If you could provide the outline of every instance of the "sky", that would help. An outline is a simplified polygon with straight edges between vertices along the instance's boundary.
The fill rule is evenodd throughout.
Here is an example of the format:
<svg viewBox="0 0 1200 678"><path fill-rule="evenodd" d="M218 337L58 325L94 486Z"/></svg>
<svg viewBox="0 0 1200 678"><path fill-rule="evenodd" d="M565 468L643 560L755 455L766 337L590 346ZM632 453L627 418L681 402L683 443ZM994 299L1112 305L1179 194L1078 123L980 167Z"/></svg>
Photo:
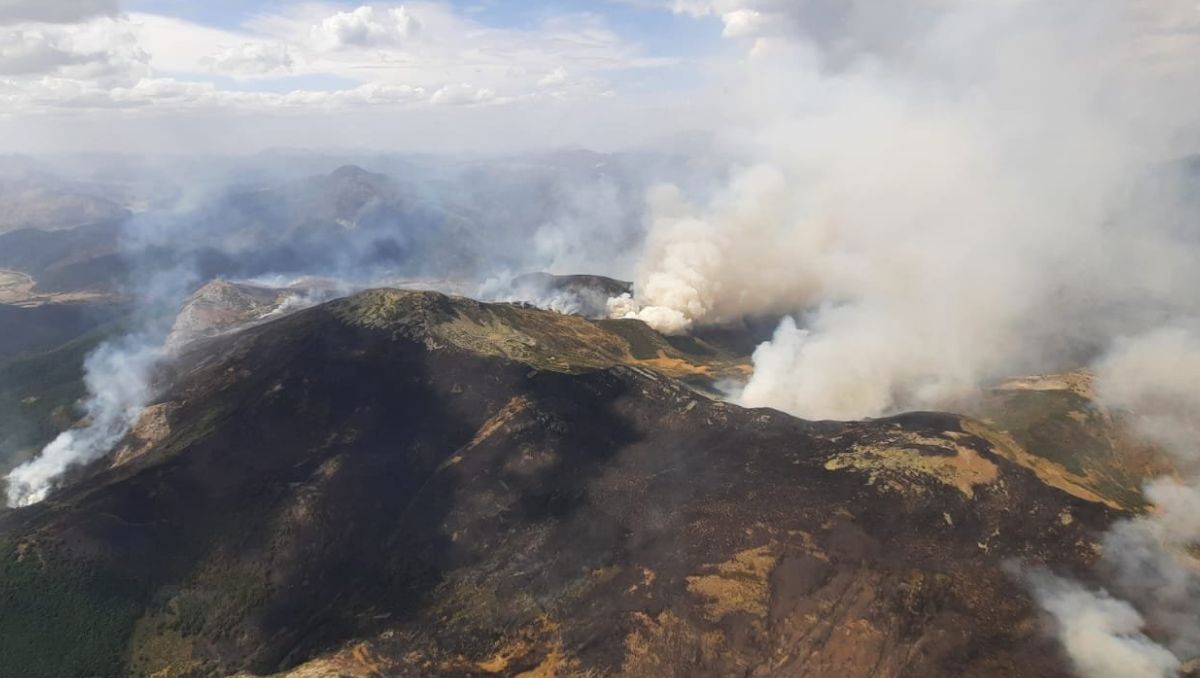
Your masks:
<svg viewBox="0 0 1200 678"><path fill-rule="evenodd" d="M1039 4L1028 0L376 0L0 0L0 153L124 152L242 154L273 148L439 152L492 152L571 147L610 150L694 147L697 139L717 138L747 120L760 125L763 107L790 110L820 88L799 84L839 72L912 71L948 84L978 75L967 72L979 49L970 49L946 63L924 64L918 59L971 32L969 23L985 13L1012 22L1032 13L1088 29L1118 5L1119 23L1137 37L1104 58L1136 58L1157 68L1194 73L1200 9L1195 0L1103 0L1101 4L1062 0ZM988 34L1025 36L1020 25ZM749 91L756 79L766 83L760 92ZM787 74L762 78L767 68Z"/></svg>
<svg viewBox="0 0 1200 678"><path fill-rule="evenodd" d="M690 129L711 126L693 99L704 95L714 62L743 48L732 45L721 8L687 0L475 0L396 2L311 2L279 0L0 0L0 152L61 152L100 151L237 153L279 147L436 151L489 150L543 146L621 147L643 145Z"/></svg>

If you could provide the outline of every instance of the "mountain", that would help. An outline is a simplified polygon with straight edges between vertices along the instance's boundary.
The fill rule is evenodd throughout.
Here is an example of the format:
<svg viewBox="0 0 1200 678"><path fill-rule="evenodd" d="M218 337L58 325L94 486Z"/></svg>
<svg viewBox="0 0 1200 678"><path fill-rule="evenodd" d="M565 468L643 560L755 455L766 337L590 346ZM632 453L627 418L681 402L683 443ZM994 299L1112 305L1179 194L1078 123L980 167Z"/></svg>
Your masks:
<svg viewBox="0 0 1200 678"><path fill-rule="evenodd" d="M20 272L27 275L35 285L28 296L35 297L39 294L51 294L85 290L105 292L115 290L128 274L128 265L120 254L118 241L123 221L111 220L70 229L52 231L32 229L23 229L0 234L0 268Z"/></svg>
<svg viewBox="0 0 1200 678"><path fill-rule="evenodd" d="M606 306L608 299L632 292L632 283L598 275L555 275L539 272L516 276L500 289L496 290L493 296L499 299L511 301L525 301L542 308L594 318L604 318L607 314Z"/></svg>
<svg viewBox="0 0 1200 678"><path fill-rule="evenodd" d="M44 172L27 169L15 171L6 166L0 168L0 233L24 229L53 230L68 229L88 224L125 218L130 213L119 205L95 193L97 188L71 183Z"/></svg>
<svg viewBox="0 0 1200 678"><path fill-rule="evenodd" d="M336 295L337 286L333 282L316 279L301 280L284 287L275 287L217 279L205 284L192 293L183 304L173 323L165 344L169 350L178 350L195 341L238 330L282 315L322 300L327 300Z"/></svg>
<svg viewBox="0 0 1200 678"><path fill-rule="evenodd" d="M92 208L46 208L45 218L14 218L0 224L0 295L11 286L5 278L13 271L32 279L32 294L111 293L137 287L148 279L179 271L192 280L252 279L267 275L336 277L360 282L388 276L479 282L516 270L574 269L590 263L618 269L632 261L644 234L642 195L667 160L576 152L495 157L372 156L359 158L268 154L258 158L199 161L161 167L152 162L116 157L61 164L60 175L23 158L0 158L0 202L29 182L97 202ZM14 198L8 207L17 211L23 203Z"/></svg>
<svg viewBox="0 0 1200 678"><path fill-rule="evenodd" d="M701 383L745 370L745 361L699 339L673 344L636 320L598 321L511 304L488 304L434 293L380 289L320 305L234 333L195 341L160 378L165 388L112 456L76 471L73 481L36 506L0 513L0 652L6 670L22 676L197 676L283 673L293 676L901 676L1064 676L1069 667L1014 572L1021 564L1050 566L1087 579L1101 529L1128 512L997 429L973 418L929 412L858 422L806 422L772 410L743 409L703 395Z"/></svg>
<svg viewBox="0 0 1200 678"><path fill-rule="evenodd" d="M53 304L25 307L0 303L0 326L5 330L0 335L0 363L17 355L39 353L53 349L100 326L110 322L128 312L126 307L116 304L83 304L75 303Z"/></svg>
<svg viewBox="0 0 1200 678"><path fill-rule="evenodd" d="M1009 438L1010 444L1025 450L1036 450L1044 475L1063 478L1114 505L1129 510L1146 509L1141 489L1145 482L1158 477L1176 475L1178 471L1165 453L1138 435L1130 413L1106 409L1097 399L1092 373L1081 371L1010 379L987 389L977 404L966 409Z"/></svg>

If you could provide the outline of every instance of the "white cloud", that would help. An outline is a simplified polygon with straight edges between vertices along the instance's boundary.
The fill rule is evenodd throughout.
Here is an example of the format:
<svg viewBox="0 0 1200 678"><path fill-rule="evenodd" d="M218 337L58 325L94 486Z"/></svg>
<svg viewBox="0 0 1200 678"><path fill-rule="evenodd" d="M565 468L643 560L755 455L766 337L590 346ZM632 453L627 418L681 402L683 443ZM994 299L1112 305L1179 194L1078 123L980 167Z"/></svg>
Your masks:
<svg viewBox="0 0 1200 678"><path fill-rule="evenodd" d="M495 98L496 94L494 90L474 86L467 83L448 85L437 90L430 99L432 104L463 105L478 104L487 102Z"/></svg>
<svg viewBox="0 0 1200 678"><path fill-rule="evenodd" d="M420 24L404 6L384 9L365 5L348 12L339 12L326 18L312 28L312 36L317 48L327 50L336 50L350 48L402 47L418 32Z"/></svg>
<svg viewBox="0 0 1200 678"><path fill-rule="evenodd" d="M251 76L262 76L291 72L294 61L291 51L286 45L278 43L260 43L244 43L238 46L227 48L205 59L206 63L216 72L234 77Z"/></svg>
<svg viewBox="0 0 1200 678"><path fill-rule="evenodd" d="M428 100L430 98L424 88L382 83L368 83L352 89L332 91L308 90L300 90L281 95L261 95L264 103L285 107L325 106L324 107L413 104Z"/></svg>
<svg viewBox="0 0 1200 678"><path fill-rule="evenodd" d="M33 25L27 24L0 31L0 76L33 76L56 75L75 78L103 80L111 85L113 80L128 81L134 76L144 74L148 56L138 45L136 37L127 23L108 19L102 19L85 24L60 26L43 24Z"/></svg>
<svg viewBox="0 0 1200 678"><path fill-rule="evenodd" d="M56 38L41 31L31 30L10 30L0 32L0 75L18 75L41 74L55 71L64 66L77 63L85 59L85 55L76 54L61 46Z"/></svg>
<svg viewBox="0 0 1200 678"><path fill-rule="evenodd" d="M119 0L0 0L0 24L28 22L72 23L100 15L115 15L119 9Z"/></svg>
<svg viewBox="0 0 1200 678"><path fill-rule="evenodd" d="M771 23L771 17L757 10L744 8L723 14L721 18L725 27L723 33L724 37L741 37L761 35Z"/></svg>
<svg viewBox="0 0 1200 678"><path fill-rule="evenodd" d="M644 116L631 112L638 102L621 96L633 82L640 88L659 68L679 65L679 59L642 56L639 47L611 30L600 14L554 14L537 23L518 27L488 25L482 16L451 5L417 0L403 4L373 3L356 8L317 2L282 5L278 12L257 14L233 29L208 26L167 15L135 12L68 25L17 24L8 40L0 27L0 121L11 129L47 129L34 137L55 140L51 145L62 149L61 123L74 115L77 130L86 115L89 129L123 125L109 109L135 109L143 122L153 113L221 117L227 127L231 116L253 117L261 125L270 116L285 115L291 131L325 125L309 113L368 111L380 122L399 112L441 111L441 120L461 115L460 124L492 126L500 108L529 104L514 120L528 122L530 109L581 105L598 120L600 101L608 111L642 120ZM559 131L565 130L567 117L547 109ZM301 134L284 145L311 142L312 134ZM246 82L233 89L215 75ZM612 123L612 129L630 129L630 123ZM288 81L296 83L295 91L282 90ZM636 132L643 135L649 126L638 123ZM660 97L674 104L670 91ZM589 128L580 120L576 133ZM546 138L545 128L532 136Z"/></svg>
<svg viewBox="0 0 1200 678"><path fill-rule="evenodd" d="M551 72L547 74L538 81L538 85L544 87L557 87L565 84L569 78L569 72L563 67L559 66Z"/></svg>

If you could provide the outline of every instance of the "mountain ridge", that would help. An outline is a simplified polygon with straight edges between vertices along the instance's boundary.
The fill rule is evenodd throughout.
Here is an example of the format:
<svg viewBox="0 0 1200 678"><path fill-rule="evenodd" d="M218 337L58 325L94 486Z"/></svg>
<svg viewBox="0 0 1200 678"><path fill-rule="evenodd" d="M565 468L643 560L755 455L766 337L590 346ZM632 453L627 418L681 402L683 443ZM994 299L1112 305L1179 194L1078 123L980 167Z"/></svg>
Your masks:
<svg viewBox="0 0 1200 678"><path fill-rule="evenodd" d="M1013 675L1066 675L1066 665L1053 641L1037 632L1037 608L1007 568L1015 560L1083 572L1096 555L1093 534L1123 512L1049 486L958 415L923 413L863 422L806 422L772 410L748 410L712 399L676 378L708 366L634 321L595 321L509 304L490 304L435 293L374 289L189 346L164 375L153 426L136 427L114 457L96 463L41 505L0 514L4 561L46 594L0 612L6 656L21 657L39 642L64 641L106 619L108 644L50 667L109 675L211 675L346 670L351 675L717 675ZM55 628L38 627L39 619L60 619L68 604L79 611ZM610 327L650 343L639 350Z"/></svg>

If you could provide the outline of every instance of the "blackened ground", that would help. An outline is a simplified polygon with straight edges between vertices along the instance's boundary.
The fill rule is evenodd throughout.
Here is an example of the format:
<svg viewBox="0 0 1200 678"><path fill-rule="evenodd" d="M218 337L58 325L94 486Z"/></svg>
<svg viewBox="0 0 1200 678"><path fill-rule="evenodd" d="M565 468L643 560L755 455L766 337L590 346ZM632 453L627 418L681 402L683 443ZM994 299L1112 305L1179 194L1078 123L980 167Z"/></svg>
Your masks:
<svg viewBox="0 0 1200 678"><path fill-rule="evenodd" d="M1108 508L1065 494L1002 455L957 416L930 413L859 423L806 422L769 410L746 410L708 399L676 380L632 362L600 366L592 353L534 360L512 360L543 345L521 332L522 323L564 323L564 334L584 320L524 309L496 308L426 293L371 291L204 344L175 364L163 402L172 404L169 430L129 463L98 462L42 505L0 515L6 562L20 565L25 588L51 592L14 608L0 606L0 631L55 617L38 637L14 635L41 660L17 668L25 675L223 675L240 671L271 674L307 663L337 675L488 675L801 676L1065 676L1065 662L1040 627L1036 608L1006 568L1018 561L1080 571L1094 558L1093 536L1114 517ZM55 662L55 649L84 634L103 612L111 638L100 648ZM11 639L0 632L0 655L9 656ZM69 604L99 613L63 615Z"/></svg>

